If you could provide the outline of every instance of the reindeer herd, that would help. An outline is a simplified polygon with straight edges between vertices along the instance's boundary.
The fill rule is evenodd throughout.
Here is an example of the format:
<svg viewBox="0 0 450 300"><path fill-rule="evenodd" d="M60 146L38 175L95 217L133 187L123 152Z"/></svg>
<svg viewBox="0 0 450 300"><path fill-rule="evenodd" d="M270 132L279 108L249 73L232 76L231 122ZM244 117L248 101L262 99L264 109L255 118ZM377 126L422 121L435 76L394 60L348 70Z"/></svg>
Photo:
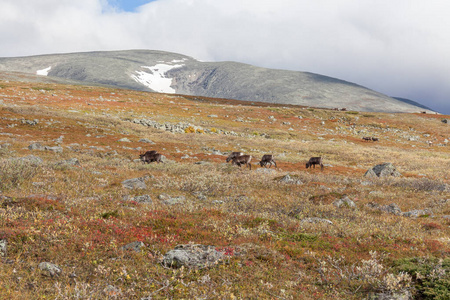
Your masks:
<svg viewBox="0 0 450 300"><path fill-rule="evenodd" d="M252 155L246 155L242 152L232 152L226 159L227 163L231 161L232 165L237 165L239 168L243 165L248 167L251 171L252 165L251 167ZM158 162L158 163L162 162L162 155L155 150L151 150L139 155L141 161L145 163ZM277 165L274 159L274 155L270 154L264 154L259 163L260 166L266 168L268 167L271 168L273 164L277 169ZM318 164L321 168L323 171L323 161L322 157L311 157L306 164L306 168L314 167Z"/></svg>

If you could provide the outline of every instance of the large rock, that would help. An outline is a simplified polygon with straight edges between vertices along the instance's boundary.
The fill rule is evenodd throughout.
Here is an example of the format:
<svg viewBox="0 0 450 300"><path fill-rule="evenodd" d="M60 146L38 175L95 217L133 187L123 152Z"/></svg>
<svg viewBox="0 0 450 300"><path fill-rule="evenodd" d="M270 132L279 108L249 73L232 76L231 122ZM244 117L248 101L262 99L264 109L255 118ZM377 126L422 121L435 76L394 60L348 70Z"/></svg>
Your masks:
<svg viewBox="0 0 450 300"><path fill-rule="evenodd" d="M399 208L397 204L393 203L390 203L392 204L382 206L376 203L372 202L367 204L368 207L389 213L397 215L401 215L402 213L401 209Z"/></svg>
<svg viewBox="0 0 450 300"><path fill-rule="evenodd" d="M57 153L61 153L63 152L63 148L59 146L52 146L54 147L49 146L45 146L45 150L52 151Z"/></svg>
<svg viewBox="0 0 450 300"><path fill-rule="evenodd" d="M340 199L335 201L333 204L335 206L339 208L343 207L354 208L356 207L356 205L348 196L344 196L344 197Z"/></svg>
<svg viewBox="0 0 450 300"><path fill-rule="evenodd" d="M146 177L138 177L140 178L135 178L126 180L122 182L122 186L125 188L130 189L146 189L147 187L145 183Z"/></svg>
<svg viewBox="0 0 450 300"><path fill-rule="evenodd" d="M429 209L425 209L421 210L413 210L408 212L404 212L403 211L402 216L407 217L415 218L420 217L433 215L432 211Z"/></svg>
<svg viewBox="0 0 450 300"><path fill-rule="evenodd" d="M41 144L37 142L30 144L28 147L29 150L45 150L45 147Z"/></svg>
<svg viewBox="0 0 450 300"><path fill-rule="evenodd" d="M298 185L302 185L304 183L301 180L297 179L294 177L292 177L288 174L279 180L282 183Z"/></svg>
<svg viewBox="0 0 450 300"><path fill-rule="evenodd" d="M61 161L56 164L56 165L61 166L65 166L63 165L70 166L80 166L80 163L78 159L76 158L72 158L70 159Z"/></svg>
<svg viewBox="0 0 450 300"><path fill-rule="evenodd" d="M161 202L167 205L174 205L184 203L186 199L185 196L170 197L172 196L165 194L160 194L157 198L163 201Z"/></svg>
<svg viewBox="0 0 450 300"><path fill-rule="evenodd" d="M174 248L174 250L167 252L163 258L162 263L165 267L179 268L183 266L193 268L201 268L210 267L216 265L221 262L224 258L224 253L216 250L214 246L210 246L195 244L186 244L184 245L179 245Z"/></svg>
<svg viewBox="0 0 450 300"><path fill-rule="evenodd" d="M47 275L52 277L60 275L62 272L61 268L57 265L52 263L47 262L43 262L39 264L38 267L42 272L43 270L44 275Z"/></svg>
<svg viewBox="0 0 450 300"><path fill-rule="evenodd" d="M140 241L135 241L137 242L133 242L121 247L121 250L126 251L131 251L140 252L140 249L143 247L145 247L145 245L144 243Z"/></svg>
<svg viewBox="0 0 450 300"><path fill-rule="evenodd" d="M367 171L364 176L369 177L386 177L391 176L398 177L402 176L401 173L400 174L392 163L384 163L375 166Z"/></svg>
<svg viewBox="0 0 450 300"><path fill-rule="evenodd" d="M145 194L147 195L143 195L132 197L126 196L125 195L123 199L126 201L131 201L136 202L142 204L151 204L153 203L151 198L150 195Z"/></svg>

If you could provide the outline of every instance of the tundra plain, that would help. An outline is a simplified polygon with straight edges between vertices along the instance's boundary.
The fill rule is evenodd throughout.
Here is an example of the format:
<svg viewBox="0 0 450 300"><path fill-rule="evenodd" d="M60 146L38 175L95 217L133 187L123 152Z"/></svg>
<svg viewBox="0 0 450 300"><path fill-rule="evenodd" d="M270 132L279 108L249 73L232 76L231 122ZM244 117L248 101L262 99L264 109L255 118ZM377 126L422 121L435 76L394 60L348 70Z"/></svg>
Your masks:
<svg viewBox="0 0 450 300"><path fill-rule="evenodd" d="M348 111L178 95L170 95L109 88L31 81L16 74L11 81L3 73L0 86L0 239L3 243L0 273L0 299L361 299L386 295L407 295L415 299L448 299L450 255L450 157L448 116L418 112L402 114ZM225 258L213 266L170 268L160 263L167 252L182 244L213 245ZM368 169L385 162L391 162L403 176L379 178L363 177ZM253 156L252 170L225 163L228 152L240 151ZM164 163L145 164L137 159L147 150L156 150L167 158ZM257 163L264 154L274 154L278 168L261 168ZM306 169L305 164L313 156L323 156L324 168ZM124 187L123 181L140 177L144 187L131 189ZM37 267L43 262L55 263L61 272L49 273ZM122 247L137 240L144 244L138 251L124 251ZM338 205L340 199L349 199L354 205ZM367 136L379 138L376 142L362 140Z"/></svg>

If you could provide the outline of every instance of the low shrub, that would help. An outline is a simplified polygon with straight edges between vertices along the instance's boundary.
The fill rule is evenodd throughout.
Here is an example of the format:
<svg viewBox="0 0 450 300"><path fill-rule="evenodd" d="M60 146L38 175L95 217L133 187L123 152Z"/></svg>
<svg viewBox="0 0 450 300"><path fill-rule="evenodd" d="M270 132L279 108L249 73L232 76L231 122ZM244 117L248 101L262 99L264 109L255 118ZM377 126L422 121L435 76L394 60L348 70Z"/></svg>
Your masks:
<svg viewBox="0 0 450 300"><path fill-rule="evenodd" d="M39 167L31 163L18 160L5 159L0 161L0 191L3 191L18 187L24 182L32 178L37 174Z"/></svg>
<svg viewBox="0 0 450 300"><path fill-rule="evenodd" d="M412 276L416 299L428 299L439 300L450 299L450 258L441 259L433 258L407 258L394 261L394 269L399 272L405 272Z"/></svg>

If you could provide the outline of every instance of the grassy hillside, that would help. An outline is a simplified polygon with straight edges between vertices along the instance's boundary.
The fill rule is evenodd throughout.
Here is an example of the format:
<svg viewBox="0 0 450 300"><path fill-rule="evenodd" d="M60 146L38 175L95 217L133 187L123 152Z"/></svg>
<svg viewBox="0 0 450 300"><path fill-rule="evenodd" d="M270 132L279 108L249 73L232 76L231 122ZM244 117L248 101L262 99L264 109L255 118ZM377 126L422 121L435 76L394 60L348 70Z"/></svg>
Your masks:
<svg viewBox="0 0 450 300"><path fill-rule="evenodd" d="M161 94L95 87L2 80L0 85L0 246L6 242L0 269L0 299L359 299L382 292L389 293L409 291L418 299L444 299L448 295L450 255L449 146L450 124L442 123L443 115L365 113ZM190 243L214 246L226 256L220 264L207 268L169 268L161 264L162 257L177 245ZM384 162L392 162L403 177L369 178L363 175L369 168ZM225 164L226 152L241 151L254 156L252 170ZM144 164L136 159L146 150L156 150L168 158L164 164ZM255 164L267 152L275 155L279 169L268 171ZM415 217L390 213L378 208L395 203L402 212L420 210ZM312 156L323 156L326 168L305 169L305 162ZM126 189L121 182L140 177L146 186L142 189ZM43 261L58 265L62 272L52 276L38 267ZM146 244L138 252L124 251L120 248L136 240ZM336 207L334 203L347 195L357 206ZM380 138L378 142L363 142L365 136ZM280 181L287 173L293 179L290 184ZM147 202L141 203L134 197L148 195ZM33 143L39 143L42 150L29 150Z"/></svg>

